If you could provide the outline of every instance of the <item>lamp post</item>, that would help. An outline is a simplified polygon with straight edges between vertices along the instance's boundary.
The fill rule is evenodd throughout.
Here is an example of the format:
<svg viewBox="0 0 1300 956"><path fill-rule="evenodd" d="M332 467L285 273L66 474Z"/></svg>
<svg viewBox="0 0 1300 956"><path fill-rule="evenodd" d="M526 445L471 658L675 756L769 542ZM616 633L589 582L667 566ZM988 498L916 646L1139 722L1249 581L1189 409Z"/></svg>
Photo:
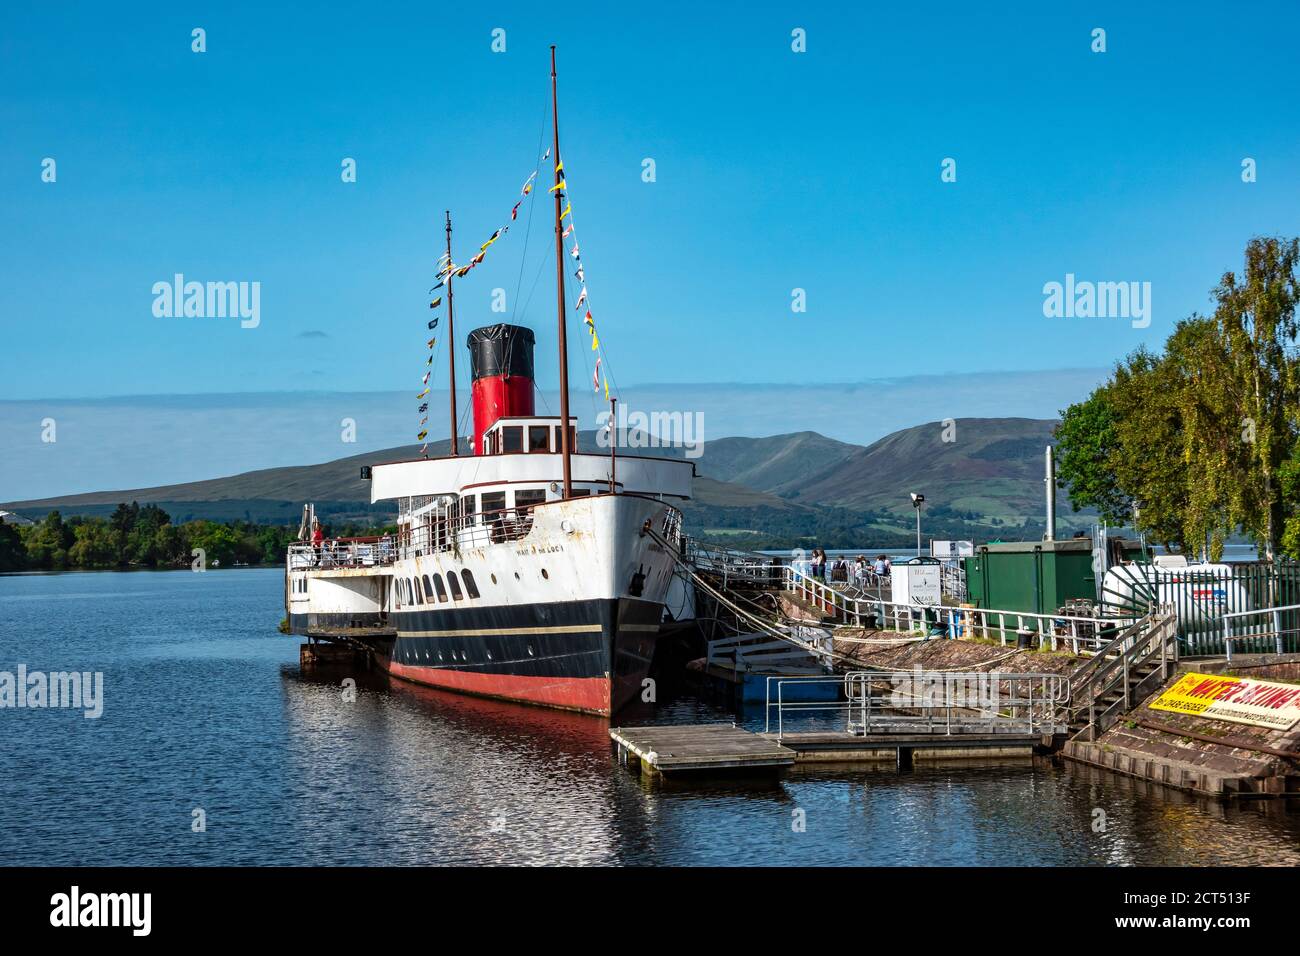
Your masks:
<svg viewBox="0 0 1300 956"><path fill-rule="evenodd" d="M917 540L916 552L918 559L922 553L921 532L921 508L925 500L924 495L916 493L910 493L911 502L916 514L916 530Z"/></svg>

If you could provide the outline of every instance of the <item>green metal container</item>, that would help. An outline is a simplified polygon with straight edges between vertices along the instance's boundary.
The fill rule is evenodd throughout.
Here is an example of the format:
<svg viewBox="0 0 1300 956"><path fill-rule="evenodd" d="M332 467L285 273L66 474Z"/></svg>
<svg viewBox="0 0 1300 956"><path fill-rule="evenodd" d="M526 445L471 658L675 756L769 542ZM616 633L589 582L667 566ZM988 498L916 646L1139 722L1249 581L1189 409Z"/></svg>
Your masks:
<svg viewBox="0 0 1300 956"><path fill-rule="evenodd" d="M1085 537L1051 541L998 543L978 546L975 555L963 559L970 601L983 608L1051 614L1071 599L1082 598L1095 599L1096 589L1091 539Z"/></svg>

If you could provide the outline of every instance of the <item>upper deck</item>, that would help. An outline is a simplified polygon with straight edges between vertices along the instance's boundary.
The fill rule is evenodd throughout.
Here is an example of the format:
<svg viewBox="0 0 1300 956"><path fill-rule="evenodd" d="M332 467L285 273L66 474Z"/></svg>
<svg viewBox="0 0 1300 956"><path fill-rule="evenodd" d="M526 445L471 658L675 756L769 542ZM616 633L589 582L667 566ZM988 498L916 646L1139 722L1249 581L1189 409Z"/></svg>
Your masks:
<svg viewBox="0 0 1300 956"><path fill-rule="evenodd" d="M371 468L371 501L475 494L499 486L537 492L537 502L562 499L563 456L560 451L560 419L532 416L500 418L484 435L484 454L424 459L378 464ZM575 495L612 491L685 500L691 498L695 464L686 460L615 454L574 453L570 455L571 477ZM572 443L576 445L576 419L570 419Z"/></svg>

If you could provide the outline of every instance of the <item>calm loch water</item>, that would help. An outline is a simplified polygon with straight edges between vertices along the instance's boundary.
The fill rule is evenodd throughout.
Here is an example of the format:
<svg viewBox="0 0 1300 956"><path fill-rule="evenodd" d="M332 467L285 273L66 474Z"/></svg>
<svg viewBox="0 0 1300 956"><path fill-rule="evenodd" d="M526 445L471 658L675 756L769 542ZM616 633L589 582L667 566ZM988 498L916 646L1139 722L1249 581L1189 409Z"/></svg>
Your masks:
<svg viewBox="0 0 1300 956"><path fill-rule="evenodd" d="M1274 803L1237 810L1050 763L899 773L883 770L795 772L779 782L647 785L616 765L602 720L445 694L363 675L354 702L345 701L338 677L304 679L297 667L298 640L278 634L283 579L277 570L0 576L0 671L98 671L104 674L104 715L91 721L75 710L0 708L0 864L655 864L1084 865L1222 863L1295 865L1300 862L1300 812ZM732 715L701 700L680 697L637 720L725 720ZM1104 833L1092 829L1097 807L1107 816ZM206 832L194 832L195 810L206 819Z"/></svg>

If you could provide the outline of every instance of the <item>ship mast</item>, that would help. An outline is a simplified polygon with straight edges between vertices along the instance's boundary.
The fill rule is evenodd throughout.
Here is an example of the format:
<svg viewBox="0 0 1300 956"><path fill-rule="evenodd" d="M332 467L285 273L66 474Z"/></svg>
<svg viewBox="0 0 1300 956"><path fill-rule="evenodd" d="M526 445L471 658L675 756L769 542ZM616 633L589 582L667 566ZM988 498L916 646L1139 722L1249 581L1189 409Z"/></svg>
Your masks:
<svg viewBox="0 0 1300 956"><path fill-rule="evenodd" d="M563 465L563 495L566 500L572 497L571 456L572 451L569 419L568 368L562 225L562 211L563 191L557 188L555 192L555 230L557 281L558 325L558 344L560 371L561 450ZM550 46L551 66L555 176L555 185L559 187L562 178L558 131L558 105L556 89L555 45Z"/></svg>
<svg viewBox="0 0 1300 956"><path fill-rule="evenodd" d="M448 321L447 336L449 361L450 419L450 456L458 456L456 387L455 366L455 342L453 312L452 272L447 274L447 317ZM449 209L446 213L447 265L449 269L452 265L452 252L451 243L452 227Z"/></svg>

